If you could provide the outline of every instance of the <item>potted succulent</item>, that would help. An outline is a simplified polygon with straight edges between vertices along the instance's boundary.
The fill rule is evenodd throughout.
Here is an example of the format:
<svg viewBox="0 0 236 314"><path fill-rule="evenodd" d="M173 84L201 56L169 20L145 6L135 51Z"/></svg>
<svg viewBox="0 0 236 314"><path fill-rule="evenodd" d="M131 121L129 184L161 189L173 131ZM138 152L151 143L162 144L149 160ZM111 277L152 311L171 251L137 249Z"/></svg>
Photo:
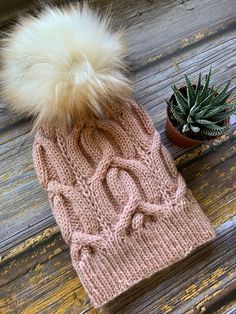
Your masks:
<svg viewBox="0 0 236 314"><path fill-rule="evenodd" d="M198 83L194 84L191 83L187 75L185 75L185 79L186 85L178 89L174 84L172 87L173 93L169 100L166 100L167 104L167 115L166 130L168 138L176 145L183 147L190 147L219 136L226 132L230 125L230 116L236 113L236 104L228 101L232 92L229 88L230 82L227 83L220 93L217 88L210 86L211 70L210 68L203 84L201 77L201 73L199 74Z"/></svg>

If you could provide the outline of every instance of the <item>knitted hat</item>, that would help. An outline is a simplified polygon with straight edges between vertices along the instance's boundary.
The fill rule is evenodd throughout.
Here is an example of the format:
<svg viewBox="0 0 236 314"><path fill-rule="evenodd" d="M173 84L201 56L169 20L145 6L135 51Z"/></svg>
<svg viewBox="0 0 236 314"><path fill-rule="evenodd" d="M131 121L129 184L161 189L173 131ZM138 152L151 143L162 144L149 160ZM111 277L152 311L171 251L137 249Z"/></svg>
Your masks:
<svg viewBox="0 0 236 314"><path fill-rule="evenodd" d="M57 114L53 114L48 121L43 118L37 127L33 149L34 165L41 184L47 190L52 210L63 237L70 247L72 263L94 306L99 307L142 280L185 257L194 249L215 237L213 229L177 170L169 153L161 143L160 137L147 113L133 101L125 98L124 87L127 82L120 73L115 83L120 86L123 93L116 92L109 102L108 91L113 94L106 84L107 80L103 81L104 85L97 94L96 84L101 85L105 75L112 76L120 68L108 67L101 78L92 78L96 81L92 87L91 78L79 78L84 72L84 64L77 73L77 82L85 80L86 84L76 83L79 90L84 87L95 95L97 107L102 109L103 114L87 114L76 122L72 119L68 119L65 125L56 122ZM70 17L70 22L75 9L70 8L65 11L48 11L39 17L40 21L58 14L65 17L61 25ZM66 117L72 116L79 104L70 98L68 106L75 106L71 112L66 106L62 106ZM34 78L39 80L34 69L26 66L23 80ZM11 60L7 60L4 70L6 74L10 67L17 66L17 57L12 51ZM77 8L77 18L81 19L91 11ZM83 94L82 105L86 107L91 96ZM60 47L58 38L51 37L51 41L55 40L57 52ZM16 96L18 92L17 105L19 102L21 90L14 87ZM47 69L52 74L53 67L48 60ZM91 23L98 22L98 16L94 14ZM109 33L114 42L117 33ZM41 74L43 70L39 62L32 67L40 67ZM57 16L56 23L60 29L60 21ZM92 63L92 72L98 75ZM28 25L21 25L26 32ZM90 62L87 49L86 61ZM9 83L5 83L5 90L9 87ZM106 102L108 106L103 106L102 100ZM15 32L16 36L23 33ZM7 47L9 52L9 42Z"/></svg>

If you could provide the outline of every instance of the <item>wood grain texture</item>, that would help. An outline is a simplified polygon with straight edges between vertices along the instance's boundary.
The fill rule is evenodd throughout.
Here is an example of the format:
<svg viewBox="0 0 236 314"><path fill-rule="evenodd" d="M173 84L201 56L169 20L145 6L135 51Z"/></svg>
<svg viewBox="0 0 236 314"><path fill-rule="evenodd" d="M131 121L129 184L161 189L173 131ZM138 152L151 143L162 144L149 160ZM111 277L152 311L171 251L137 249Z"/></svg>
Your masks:
<svg viewBox="0 0 236 314"><path fill-rule="evenodd" d="M236 6L234 0L180 0L153 0L112 1L112 7L117 23L127 28L127 40L129 44L129 55L126 60L130 66L135 89L135 98L149 113L165 144L171 152L179 169L205 212L217 230L217 239L212 243L202 248L180 263L156 275L132 289L103 310L107 313L128 314L164 313L191 314L207 312L235 314L236 274L236 220L236 169L235 165L236 141L235 120L229 133L218 139L191 150L177 148L168 141L165 134L166 105L164 100L170 96L171 90L170 86L174 83L180 86L183 82L183 74L187 72L194 80L200 71L208 72L209 66L213 65L213 80L215 84L223 83L232 78L232 87L236 87L236 21ZM33 167L31 153L33 134L30 134L31 122L20 116L11 113L4 103L0 100L0 293L0 313L8 314L17 313L31 314L38 313L98 313L91 306L84 290L71 265L68 249L61 238L47 201L47 196L39 186ZM90 3L104 11L108 5L108 0L94 0Z"/></svg>
<svg viewBox="0 0 236 314"><path fill-rule="evenodd" d="M103 309L103 313L167 313L175 311L177 313L197 313L198 309L205 307L230 286L235 281L235 246L230 245L230 241L236 241L236 231L235 226L221 233L215 242L199 250L183 261L143 282ZM7 314L14 313L34 314L43 313L83 313L87 311L91 314L99 312L92 309L88 299L70 263L68 263L69 255L68 250L59 236L42 243L34 249L12 260L1 268L0 310ZM222 250L226 250L219 265L218 255Z"/></svg>
<svg viewBox="0 0 236 314"><path fill-rule="evenodd" d="M162 60L169 55L200 41L229 27L235 20L236 9L234 0L213 1L183 0L167 0L155 1L132 0L128 1L113 1L111 6L118 23L127 29L128 33L129 55L130 66L138 72L141 65L145 67L147 63L151 63ZM105 0L91 1L96 7L107 8L109 2Z"/></svg>
<svg viewBox="0 0 236 314"><path fill-rule="evenodd" d="M223 305L220 309L215 312L215 314L232 314L236 313L236 298L234 298L234 300L225 305Z"/></svg>

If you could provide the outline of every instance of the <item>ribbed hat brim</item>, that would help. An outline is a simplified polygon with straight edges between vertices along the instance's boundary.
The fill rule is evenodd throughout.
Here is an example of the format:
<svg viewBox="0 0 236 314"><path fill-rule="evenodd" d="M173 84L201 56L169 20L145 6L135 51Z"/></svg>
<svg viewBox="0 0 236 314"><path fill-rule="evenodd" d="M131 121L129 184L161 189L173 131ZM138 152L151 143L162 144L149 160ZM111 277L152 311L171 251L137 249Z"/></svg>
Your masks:
<svg viewBox="0 0 236 314"><path fill-rule="evenodd" d="M187 256L193 250L211 240L216 236L213 228L208 220L193 197L189 190L184 200L183 205L181 209L176 209L174 205L169 209L169 213L166 217L158 219L155 223L147 223L141 233L135 232L127 236L120 242L113 243L106 242L104 250L99 251L80 262L73 264L94 306L97 308L102 306L142 280L148 278L157 272L173 264Z"/></svg>

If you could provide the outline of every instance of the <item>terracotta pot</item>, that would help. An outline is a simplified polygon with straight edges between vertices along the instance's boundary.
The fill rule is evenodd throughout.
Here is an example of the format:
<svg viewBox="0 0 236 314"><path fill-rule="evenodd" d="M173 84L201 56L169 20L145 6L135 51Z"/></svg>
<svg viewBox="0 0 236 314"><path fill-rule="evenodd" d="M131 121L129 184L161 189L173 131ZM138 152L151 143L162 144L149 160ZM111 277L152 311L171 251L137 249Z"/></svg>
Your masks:
<svg viewBox="0 0 236 314"><path fill-rule="evenodd" d="M167 109L167 115L166 128L166 132L169 139L172 143L180 147L186 148L187 147L192 147L203 143L204 141L192 139L187 137L182 134L174 127L169 118L168 111Z"/></svg>
<svg viewBox="0 0 236 314"><path fill-rule="evenodd" d="M207 141L207 139L205 140L199 140L184 136L181 132L179 132L173 124L169 116L169 111L167 105L167 113L166 128L166 132L169 139L172 143L180 147L186 148L187 147L193 147L201 144ZM179 90L184 94L186 93L186 86L182 86ZM223 123L224 127L225 126L229 123L230 119L228 117ZM173 94L170 99L170 101L173 101L175 96ZM209 140L212 139L217 138L220 136L217 136L209 138ZM195 88L196 88L196 85L191 85Z"/></svg>
<svg viewBox="0 0 236 314"><path fill-rule="evenodd" d="M170 141L174 144L180 147L186 148L187 147L191 147L199 145L206 141L203 140L199 140L193 139L190 138L185 136L176 129L173 125L169 117L169 111L167 106L167 112L166 131L167 135ZM179 89L182 93L186 93L186 87L184 86ZM170 99L171 102L174 98L174 95L172 95ZM194 84L193 87L196 87Z"/></svg>

